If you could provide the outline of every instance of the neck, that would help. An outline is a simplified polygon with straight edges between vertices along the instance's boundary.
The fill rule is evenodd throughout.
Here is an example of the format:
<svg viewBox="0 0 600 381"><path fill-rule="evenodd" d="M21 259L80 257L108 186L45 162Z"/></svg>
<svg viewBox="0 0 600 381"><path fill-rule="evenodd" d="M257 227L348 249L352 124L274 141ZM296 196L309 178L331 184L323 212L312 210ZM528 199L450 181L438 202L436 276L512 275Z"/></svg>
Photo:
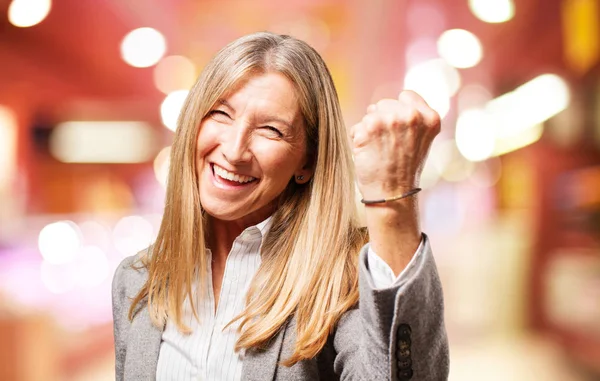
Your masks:
<svg viewBox="0 0 600 381"><path fill-rule="evenodd" d="M270 214L258 216L254 218L243 218L239 220L229 221L223 220L210 216L208 221L209 231L207 239L207 247L211 250L213 261L225 261L232 247L234 240L247 228L258 224L266 219Z"/></svg>

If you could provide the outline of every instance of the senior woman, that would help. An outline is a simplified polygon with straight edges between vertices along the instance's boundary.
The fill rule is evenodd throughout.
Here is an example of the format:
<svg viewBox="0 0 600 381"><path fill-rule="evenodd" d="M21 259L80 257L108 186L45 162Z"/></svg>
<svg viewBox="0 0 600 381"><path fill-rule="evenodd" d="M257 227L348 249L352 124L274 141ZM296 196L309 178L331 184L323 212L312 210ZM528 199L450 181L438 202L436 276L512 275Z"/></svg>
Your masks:
<svg viewBox="0 0 600 381"><path fill-rule="evenodd" d="M449 369L447 338L444 327L442 290L427 237L420 232L416 196L420 171L432 141L440 127L439 117L417 94L405 91L396 99L382 100L370 106L361 122L346 131L332 79L320 55L307 44L288 36L259 33L240 38L223 48L206 67L185 102L174 138L164 214L157 240L149 249L122 261L113 279L113 305L117 380L445 380ZM355 201L355 182L364 198L367 229L360 228Z"/></svg>

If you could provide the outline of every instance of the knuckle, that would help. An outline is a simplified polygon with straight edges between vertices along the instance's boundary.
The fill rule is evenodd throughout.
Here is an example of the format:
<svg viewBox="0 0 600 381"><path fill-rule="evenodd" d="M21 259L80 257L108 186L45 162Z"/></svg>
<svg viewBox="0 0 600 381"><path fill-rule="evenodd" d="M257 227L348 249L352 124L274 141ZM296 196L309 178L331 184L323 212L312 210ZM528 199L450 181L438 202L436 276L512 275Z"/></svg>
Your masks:
<svg viewBox="0 0 600 381"><path fill-rule="evenodd" d="M407 117L407 123L410 125L414 125L418 123L421 119L421 113L415 108L413 107L408 110L407 109L407 114L406 119Z"/></svg>

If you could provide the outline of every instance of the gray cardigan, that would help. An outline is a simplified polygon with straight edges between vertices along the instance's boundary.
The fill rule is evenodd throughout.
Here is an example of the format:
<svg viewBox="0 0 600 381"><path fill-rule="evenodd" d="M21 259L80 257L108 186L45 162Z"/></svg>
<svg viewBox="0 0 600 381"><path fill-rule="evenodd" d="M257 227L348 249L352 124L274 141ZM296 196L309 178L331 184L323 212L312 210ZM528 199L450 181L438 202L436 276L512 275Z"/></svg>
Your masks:
<svg viewBox="0 0 600 381"><path fill-rule="evenodd" d="M375 289L370 276L366 257L367 245L362 249L360 255L359 307L345 313L323 349L315 358L302 361L289 368L277 363L293 354L295 339L295 319L291 318L287 325L276 335L266 350L253 350L246 353L243 364L242 381L377 380L446 380L449 372L449 358L447 338L444 325L442 288L428 240L426 236L422 256L416 263L416 271L403 284L380 290ZM113 281L113 306L117 380L155 380L162 330L152 326L147 308L140 309L131 323L127 317L131 299L141 288L147 277L146 270L135 270L130 266L139 259L140 254L124 259L116 270Z"/></svg>

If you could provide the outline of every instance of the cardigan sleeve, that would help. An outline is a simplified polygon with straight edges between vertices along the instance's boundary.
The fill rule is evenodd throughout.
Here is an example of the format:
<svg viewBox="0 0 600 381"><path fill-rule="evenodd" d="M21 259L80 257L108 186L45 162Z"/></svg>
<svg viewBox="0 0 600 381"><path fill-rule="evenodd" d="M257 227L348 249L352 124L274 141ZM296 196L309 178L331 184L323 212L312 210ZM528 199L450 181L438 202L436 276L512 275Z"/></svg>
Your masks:
<svg viewBox="0 0 600 381"><path fill-rule="evenodd" d="M113 322L114 341L115 351L115 362L116 380L120 381L124 379L124 366L126 354L127 340L127 336L129 325L128 316L129 302L126 294L125 279L125 269L131 265L131 258L125 258L118 266L113 277L112 286L112 300Z"/></svg>
<svg viewBox="0 0 600 381"><path fill-rule="evenodd" d="M415 261L415 268L409 278L384 289L377 289L369 272L367 256L368 244L360 252L360 290L359 307L346 313L339 322L334 338L335 357L334 370L344 380L408 380L431 381L447 380L449 369L449 356L447 336L444 324L444 313L442 287L427 236L423 234L423 247L420 260Z"/></svg>

